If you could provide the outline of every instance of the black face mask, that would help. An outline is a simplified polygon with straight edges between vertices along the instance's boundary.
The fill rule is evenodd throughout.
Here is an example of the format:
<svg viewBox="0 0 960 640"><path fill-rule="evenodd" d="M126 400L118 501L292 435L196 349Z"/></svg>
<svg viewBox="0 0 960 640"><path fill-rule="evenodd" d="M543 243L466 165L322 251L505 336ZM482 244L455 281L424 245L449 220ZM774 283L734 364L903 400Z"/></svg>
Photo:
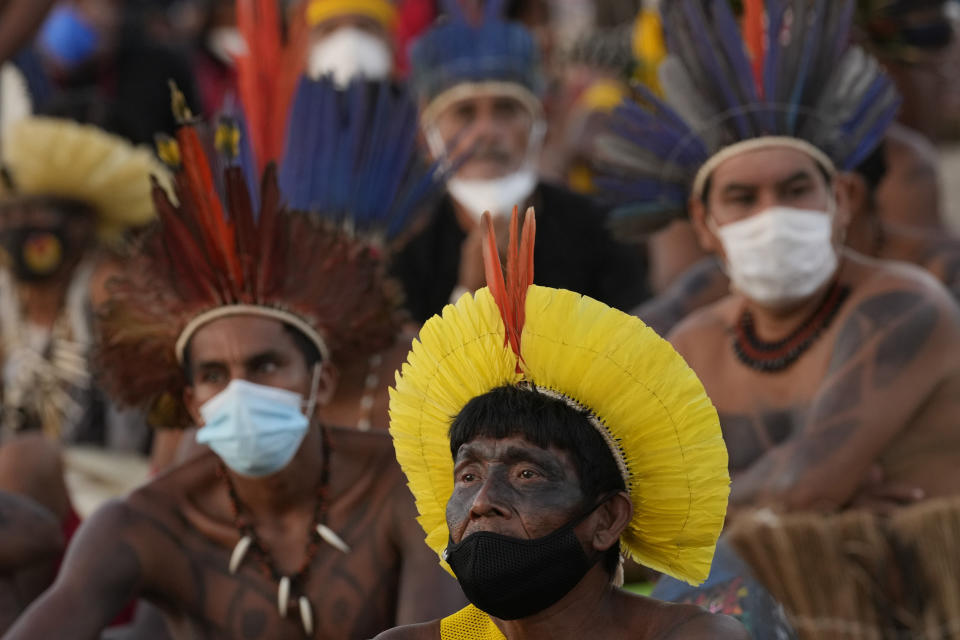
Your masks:
<svg viewBox="0 0 960 640"><path fill-rule="evenodd" d="M478 608L488 614L502 620L514 620L531 616L553 605L573 589L599 559L599 555L593 560L588 559L573 529L597 508L593 506L589 511L548 535L535 539L522 539L489 532L478 532L470 534L459 543L450 542L443 556L454 572L467 598Z"/></svg>
<svg viewBox="0 0 960 640"><path fill-rule="evenodd" d="M60 270L66 258L67 245L64 230L60 228L19 227L3 233L0 239L3 250L9 258L9 266L17 280L29 282L40 282L55 277Z"/></svg>

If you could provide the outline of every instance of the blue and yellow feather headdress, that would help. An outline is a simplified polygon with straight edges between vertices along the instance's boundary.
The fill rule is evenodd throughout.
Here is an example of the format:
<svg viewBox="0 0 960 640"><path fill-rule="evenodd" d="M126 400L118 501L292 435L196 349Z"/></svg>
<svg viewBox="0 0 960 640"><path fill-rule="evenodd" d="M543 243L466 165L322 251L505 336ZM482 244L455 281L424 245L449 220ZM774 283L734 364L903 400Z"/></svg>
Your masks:
<svg viewBox="0 0 960 640"><path fill-rule="evenodd" d="M684 214L689 197L700 192L713 168L725 158L749 147L784 145L805 150L828 171L853 169L880 144L899 106L899 95L876 61L850 42L854 0L745 0L742 29L727 0L673 0L662 5L669 54L658 70L664 99L639 86L634 101L623 104L616 114L611 135L600 141L597 155L606 176L597 182L624 205L614 213L613 223L626 233L651 232Z"/></svg>

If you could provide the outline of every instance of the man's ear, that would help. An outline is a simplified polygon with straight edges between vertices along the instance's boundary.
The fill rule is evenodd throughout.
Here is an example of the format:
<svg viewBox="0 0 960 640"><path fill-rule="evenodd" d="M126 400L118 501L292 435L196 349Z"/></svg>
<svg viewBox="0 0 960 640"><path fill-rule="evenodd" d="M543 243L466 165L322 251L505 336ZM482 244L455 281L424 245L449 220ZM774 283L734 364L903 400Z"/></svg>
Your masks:
<svg viewBox="0 0 960 640"><path fill-rule="evenodd" d="M633 506L631 500L625 492L620 492L598 507L594 519L595 527L591 533L590 543L595 550L601 552L606 551L614 545L628 525L633 515Z"/></svg>
<svg viewBox="0 0 960 640"><path fill-rule="evenodd" d="M340 376L339 371L332 363L326 362L319 365L319 372L316 376L317 381L316 394L316 407L322 407L328 405L332 400L336 392L338 385Z"/></svg>
<svg viewBox="0 0 960 640"><path fill-rule="evenodd" d="M868 216L873 203L868 185L863 177L855 173L849 172L839 174L835 177L833 188L837 207L835 224L839 230L846 230L851 224L862 220Z"/></svg>
<svg viewBox="0 0 960 640"><path fill-rule="evenodd" d="M690 197L688 204L688 209L692 225L700 246L706 251L724 257L722 246L714 233L707 224L707 217L708 213L707 208L699 197Z"/></svg>

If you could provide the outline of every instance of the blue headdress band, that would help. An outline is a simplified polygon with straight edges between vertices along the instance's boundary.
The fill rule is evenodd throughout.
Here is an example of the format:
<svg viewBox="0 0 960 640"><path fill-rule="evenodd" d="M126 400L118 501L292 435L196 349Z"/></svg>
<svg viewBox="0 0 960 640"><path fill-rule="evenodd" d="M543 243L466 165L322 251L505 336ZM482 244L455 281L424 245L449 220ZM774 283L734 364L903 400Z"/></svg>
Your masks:
<svg viewBox="0 0 960 640"><path fill-rule="evenodd" d="M529 31L520 24L504 21L501 16L503 0L488 0L484 7L482 19L476 24L471 23L457 0L445 0L447 19L433 27L415 43L411 51L412 71L411 81L420 98L429 101L455 85L468 82L500 81L519 84L535 95L539 95L542 87L537 46Z"/></svg>

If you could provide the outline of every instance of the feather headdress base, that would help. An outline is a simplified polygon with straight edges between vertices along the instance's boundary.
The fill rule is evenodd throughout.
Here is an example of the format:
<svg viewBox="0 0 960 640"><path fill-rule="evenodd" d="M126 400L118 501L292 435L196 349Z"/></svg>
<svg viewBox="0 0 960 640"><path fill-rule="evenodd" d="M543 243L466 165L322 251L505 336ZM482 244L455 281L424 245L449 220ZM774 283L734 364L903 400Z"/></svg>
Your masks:
<svg viewBox="0 0 960 640"><path fill-rule="evenodd" d="M212 309L196 316L184 327L176 341L175 350L178 362L183 363L186 349L193 336L204 326L215 320L228 317L245 316L257 316L280 321L291 326L299 331L316 346L324 363L330 359L330 350L326 343L315 329L298 315L278 308L246 304L235 304Z"/></svg>
<svg viewBox="0 0 960 640"><path fill-rule="evenodd" d="M742 154L763 149L782 148L794 149L810 156L832 176L837 172L833 160L817 147L810 143L798 138L783 136L765 136L741 141L724 148L709 158L701 167L697 173L693 183L692 192L694 198L700 198L708 179L717 168L727 160Z"/></svg>

